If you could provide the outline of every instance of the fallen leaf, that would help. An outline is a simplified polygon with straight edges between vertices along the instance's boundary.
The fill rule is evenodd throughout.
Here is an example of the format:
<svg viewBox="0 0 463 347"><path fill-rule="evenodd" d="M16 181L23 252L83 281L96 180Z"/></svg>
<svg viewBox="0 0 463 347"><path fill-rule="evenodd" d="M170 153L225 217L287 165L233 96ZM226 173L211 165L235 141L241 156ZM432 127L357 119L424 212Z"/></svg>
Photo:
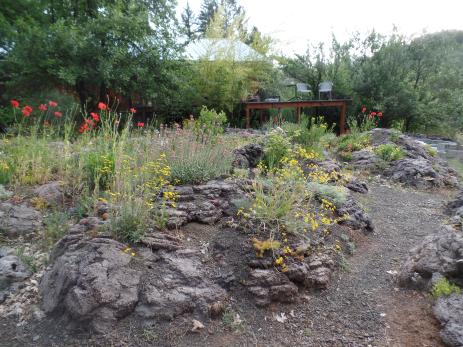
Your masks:
<svg viewBox="0 0 463 347"><path fill-rule="evenodd" d="M278 315L274 315L274 319L279 322L281 323L285 323L288 318L284 312L283 312Z"/></svg>
<svg viewBox="0 0 463 347"><path fill-rule="evenodd" d="M203 323L195 319L192 320L193 325L193 329L192 327L191 331L196 332L200 330L200 329L204 329L205 327Z"/></svg>

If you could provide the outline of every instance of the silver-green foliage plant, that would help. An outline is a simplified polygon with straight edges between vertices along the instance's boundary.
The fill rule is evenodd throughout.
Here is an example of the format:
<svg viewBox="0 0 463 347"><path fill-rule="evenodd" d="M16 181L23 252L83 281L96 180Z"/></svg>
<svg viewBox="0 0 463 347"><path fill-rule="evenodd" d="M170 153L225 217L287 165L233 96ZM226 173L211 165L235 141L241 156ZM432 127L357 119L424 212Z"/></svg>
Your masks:
<svg viewBox="0 0 463 347"><path fill-rule="evenodd" d="M347 192L345 188L340 186L335 186L326 184L322 184L315 182L308 182L307 184L308 190L314 193L317 197L326 199L334 203L337 208L341 207L346 202L347 196Z"/></svg>

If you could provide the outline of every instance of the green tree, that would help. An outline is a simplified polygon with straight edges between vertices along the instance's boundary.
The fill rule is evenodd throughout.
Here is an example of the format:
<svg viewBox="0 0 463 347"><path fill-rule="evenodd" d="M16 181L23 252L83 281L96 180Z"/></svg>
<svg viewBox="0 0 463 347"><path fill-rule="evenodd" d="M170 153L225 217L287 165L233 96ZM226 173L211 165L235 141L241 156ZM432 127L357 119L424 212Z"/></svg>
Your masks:
<svg viewBox="0 0 463 347"><path fill-rule="evenodd" d="M75 93L83 106L87 104L91 106L100 100L105 100L109 91L117 95L132 96L137 95L155 103L163 104L169 92L175 89L171 82L171 68L179 50L176 41L177 28L174 15L175 3L167 0L96 0L54 1L40 1L36 11L41 14L35 25L23 25L14 36L14 43L7 52L4 64L8 79L7 84L12 93L26 93L39 88L54 87L63 88ZM21 18L27 18L27 12L19 11L16 26L22 23Z"/></svg>

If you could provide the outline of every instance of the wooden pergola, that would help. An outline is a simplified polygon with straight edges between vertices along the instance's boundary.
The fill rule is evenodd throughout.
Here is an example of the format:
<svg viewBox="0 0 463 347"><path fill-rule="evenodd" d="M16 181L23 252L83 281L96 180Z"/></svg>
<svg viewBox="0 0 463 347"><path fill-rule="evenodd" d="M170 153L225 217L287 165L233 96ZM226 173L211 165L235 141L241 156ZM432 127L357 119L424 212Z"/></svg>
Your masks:
<svg viewBox="0 0 463 347"><path fill-rule="evenodd" d="M339 99L337 100L302 100L278 102L245 102L243 103L246 114L246 128L250 128L252 115L251 110L279 109L278 110L286 108L296 108L297 120L299 124L301 117L301 108L322 107L336 107L340 108L339 127L339 132L342 136L346 131L345 127L346 117L347 103L351 101L347 99Z"/></svg>

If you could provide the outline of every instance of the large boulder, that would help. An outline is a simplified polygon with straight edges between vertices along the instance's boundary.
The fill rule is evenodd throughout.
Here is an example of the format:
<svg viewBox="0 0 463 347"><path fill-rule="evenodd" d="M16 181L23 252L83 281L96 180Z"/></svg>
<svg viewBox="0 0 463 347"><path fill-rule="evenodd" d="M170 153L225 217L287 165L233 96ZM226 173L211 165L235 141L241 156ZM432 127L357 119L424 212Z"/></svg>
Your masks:
<svg viewBox="0 0 463 347"><path fill-rule="evenodd" d="M398 280L401 285L421 289L430 289L432 282L432 278L438 276L445 276L461 286L463 285L463 236L461 232L457 232L449 228L443 228L439 233L432 235L426 237L421 244L410 250L409 254L399 273Z"/></svg>
<svg viewBox="0 0 463 347"><path fill-rule="evenodd" d="M441 324L443 328L440 334L444 343L452 347L459 347L463 346L463 294L451 294L453 295L440 297L435 304L433 310L434 314Z"/></svg>
<svg viewBox="0 0 463 347"><path fill-rule="evenodd" d="M264 153L263 146L256 144L249 144L234 150L234 154L235 158L232 164L234 167L244 169L251 169L256 167L259 162L263 157Z"/></svg>
<svg viewBox="0 0 463 347"><path fill-rule="evenodd" d="M244 193L240 185L236 182L220 180L214 180L202 185L187 185L175 187L174 192L178 195L176 207L167 210L168 220L167 225L170 230L188 223L193 222L208 224L212 224L218 221L225 215L233 214L235 208L232 202L234 199L242 197Z"/></svg>
<svg viewBox="0 0 463 347"><path fill-rule="evenodd" d="M41 216L39 212L23 204L17 205L8 202L0 203L0 233L3 232L9 237L26 236L30 236L39 230L42 225Z"/></svg>
<svg viewBox="0 0 463 347"><path fill-rule="evenodd" d="M384 176L389 177L394 181L410 186L420 188L425 188L449 186L456 186L458 182L457 177L452 170L435 162L430 161L423 158L419 158L415 159L411 158L404 159L393 162L391 166L384 170Z"/></svg>
<svg viewBox="0 0 463 347"><path fill-rule="evenodd" d="M209 314L210 306L225 299L225 291L211 280L204 271L199 254L192 250L180 248L176 242L160 235L148 235L143 242L145 246L135 249L108 238L90 238L81 233L81 227L76 229L59 242L51 260L51 265L47 269L40 284L40 291L43 298L42 308L48 314L56 314L67 318L77 325L89 326L98 332L104 332L120 319L128 316L144 321L171 319L183 313Z"/></svg>
<svg viewBox="0 0 463 347"><path fill-rule="evenodd" d="M31 276L31 272L27 268L26 266L17 255L14 249L2 247L0 249L0 303L4 302L7 297L11 294L16 292L22 285L25 280Z"/></svg>
<svg viewBox="0 0 463 347"><path fill-rule="evenodd" d="M62 205L65 199L62 182L56 181L54 182L47 183L38 187L34 189L33 193L38 197L44 200L50 205Z"/></svg>

